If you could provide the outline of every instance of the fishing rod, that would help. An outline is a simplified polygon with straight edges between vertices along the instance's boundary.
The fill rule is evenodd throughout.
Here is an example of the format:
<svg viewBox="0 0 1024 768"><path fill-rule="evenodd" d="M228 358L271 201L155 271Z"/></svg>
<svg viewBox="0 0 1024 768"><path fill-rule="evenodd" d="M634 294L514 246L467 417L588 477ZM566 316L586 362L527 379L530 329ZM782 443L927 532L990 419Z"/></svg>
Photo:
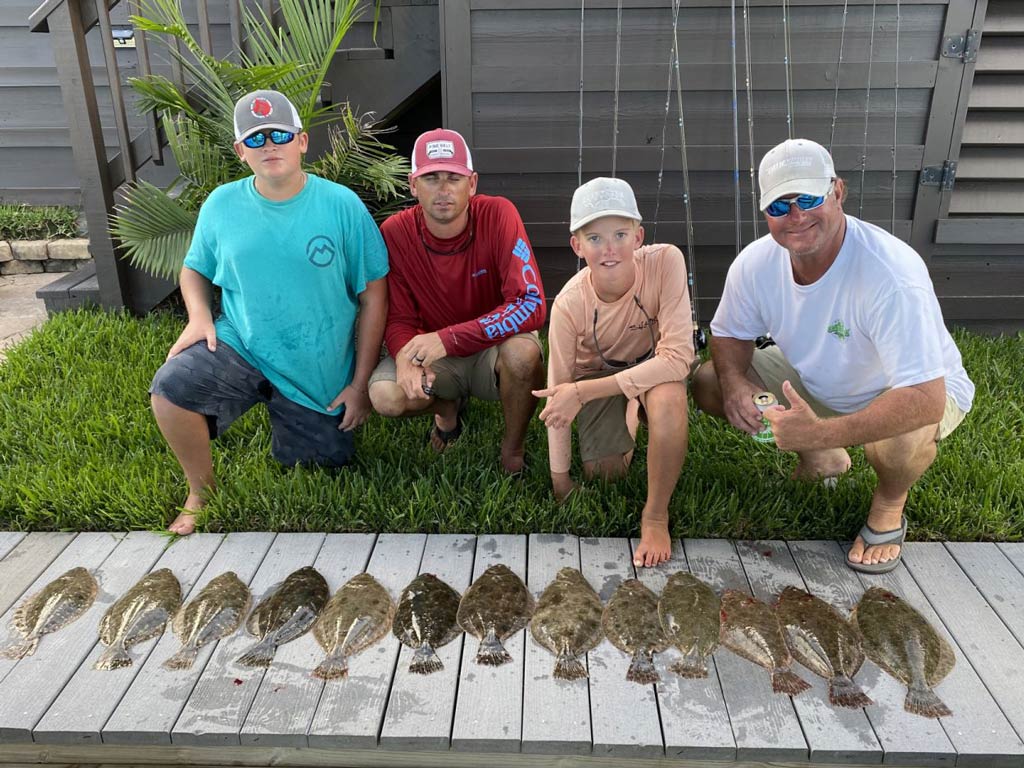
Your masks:
<svg viewBox="0 0 1024 768"><path fill-rule="evenodd" d="M897 178L897 153L898 131L898 100L899 78L899 51L901 16L899 0L896 0L896 27L894 77L894 113L892 155L892 184L891 207L891 219L890 232L895 236Z"/></svg>
<svg viewBox="0 0 1024 768"><path fill-rule="evenodd" d="M616 46L614 90L613 122L612 153L612 165L611 172L612 178L616 177L617 144L619 129L619 101L620 79L620 62L622 27L622 0L617 0Z"/></svg>
<svg viewBox="0 0 1024 768"><path fill-rule="evenodd" d="M837 111L841 68L843 60L843 56L848 13L848 0L844 0L841 33L835 78L835 84L830 136L828 148L830 155L833 147L837 118Z"/></svg>
<svg viewBox="0 0 1024 768"><path fill-rule="evenodd" d="M756 172L754 138L754 125L752 93L750 39L748 12L748 0L743 0L744 42L745 47L747 118L749 157L749 172L751 195L753 238L758 240L758 223L760 215L757 203L756 184Z"/></svg>
<svg viewBox="0 0 1024 768"><path fill-rule="evenodd" d="M863 212L865 185L870 107L872 67L874 47L876 11L877 7L877 0L873 0L872 5L871 30L869 41L869 53L867 74L866 97L862 152L861 159L861 179L859 199L858 218L863 218Z"/></svg>
<svg viewBox="0 0 1024 768"><path fill-rule="evenodd" d="M731 100L734 147L733 156L734 166L733 175L734 197L735 243L737 255L742 249L742 233L739 167L738 101L737 75L736 24L736 0L731 0L731 60L732 94Z"/></svg>

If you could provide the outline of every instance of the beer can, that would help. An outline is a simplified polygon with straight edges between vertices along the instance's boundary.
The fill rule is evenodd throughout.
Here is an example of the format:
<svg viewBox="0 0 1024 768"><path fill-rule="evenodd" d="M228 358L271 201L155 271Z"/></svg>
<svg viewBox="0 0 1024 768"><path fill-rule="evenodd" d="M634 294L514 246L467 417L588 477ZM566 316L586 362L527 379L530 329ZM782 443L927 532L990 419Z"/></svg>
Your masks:
<svg viewBox="0 0 1024 768"><path fill-rule="evenodd" d="M753 439L759 442L769 443L775 441L770 423L763 415L767 409L778 404L777 399L773 393L769 392L762 392L756 394L752 397L754 404L762 414L762 429L753 435Z"/></svg>

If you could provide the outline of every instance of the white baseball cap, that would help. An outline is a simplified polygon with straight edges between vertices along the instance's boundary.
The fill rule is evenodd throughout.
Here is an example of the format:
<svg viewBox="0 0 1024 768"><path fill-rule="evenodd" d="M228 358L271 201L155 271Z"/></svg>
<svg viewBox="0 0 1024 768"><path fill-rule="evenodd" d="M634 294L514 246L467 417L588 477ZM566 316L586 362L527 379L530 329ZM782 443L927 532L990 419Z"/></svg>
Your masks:
<svg viewBox="0 0 1024 768"><path fill-rule="evenodd" d="M759 166L759 180L761 192L759 207L763 212L774 200L793 195L803 195L824 196L836 174L832 158L827 150L816 142L806 139L791 139L781 143L766 153Z"/></svg>
<svg viewBox="0 0 1024 768"><path fill-rule="evenodd" d="M617 216L642 221L633 190L627 182L619 178L599 177L591 180L577 188L572 198L570 220L570 232L574 232L596 219L605 216Z"/></svg>

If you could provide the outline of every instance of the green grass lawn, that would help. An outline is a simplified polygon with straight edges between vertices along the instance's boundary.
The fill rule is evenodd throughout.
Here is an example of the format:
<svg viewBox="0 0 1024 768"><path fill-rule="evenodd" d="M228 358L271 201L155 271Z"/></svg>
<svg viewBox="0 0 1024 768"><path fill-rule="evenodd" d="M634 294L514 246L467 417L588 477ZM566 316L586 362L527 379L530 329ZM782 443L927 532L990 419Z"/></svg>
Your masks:
<svg viewBox="0 0 1024 768"><path fill-rule="evenodd" d="M523 480L505 478L497 468L501 418L498 405L472 402L463 438L441 457L423 443L428 417L404 420L371 419L357 434L357 460L342 472L281 468L270 458L268 421L263 408L254 409L214 445L214 460L220 487L200 528L210 530L451 532L500 533L565 532L591 536L635 534L646 491L643 439L629 478L618 484L588 483L563 507L554 502L548 481L546 440L541 422L534 420L527 445L529 469ZM150 413L146 388L183 324L180 317L164 312L137 319L118 314L78 312L58 315L11 352L0 373L0 529L59 530L162 529L186 496L183 478ZM940 446L938 460L911 492L908 514L914 539L1024 540L1024 335L992 339L959 332L956 338L978 391L974 408L962 426ZM864 519L875 477L858 450L853 452L854 467L833 490L787 480L796 458L759 444L722 423L691 411L690 452L670 508L673 532L680 536L758 538L851 538Z"/></svg>

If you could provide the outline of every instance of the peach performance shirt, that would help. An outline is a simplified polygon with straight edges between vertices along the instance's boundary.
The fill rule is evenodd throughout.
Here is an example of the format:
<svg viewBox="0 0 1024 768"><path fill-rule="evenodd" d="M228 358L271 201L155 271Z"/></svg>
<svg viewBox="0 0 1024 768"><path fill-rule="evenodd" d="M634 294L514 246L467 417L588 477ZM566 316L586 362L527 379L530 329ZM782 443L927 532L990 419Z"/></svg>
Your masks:
<svg viewBox="0 0 1024 768"><path fill-rule="evenodd" d="M654 357L613 375L627 398L636 398L658 384L687 380L694 355L692 313L687 282L687 270L682 252L674 245L652 244L634 251L635 280L632 288L615 302L604 302L599 299L593 286L589 268L584 268L566 283L554 301L550 315L549 339L548 388L611 369L602 361L595 343L595 328L600 351L607 360L629 362L645 355L651 348L650 323L656 342ZM571 434L569 429L548 429L550 469L552 473L569 472L571 458Z"/></svg>

